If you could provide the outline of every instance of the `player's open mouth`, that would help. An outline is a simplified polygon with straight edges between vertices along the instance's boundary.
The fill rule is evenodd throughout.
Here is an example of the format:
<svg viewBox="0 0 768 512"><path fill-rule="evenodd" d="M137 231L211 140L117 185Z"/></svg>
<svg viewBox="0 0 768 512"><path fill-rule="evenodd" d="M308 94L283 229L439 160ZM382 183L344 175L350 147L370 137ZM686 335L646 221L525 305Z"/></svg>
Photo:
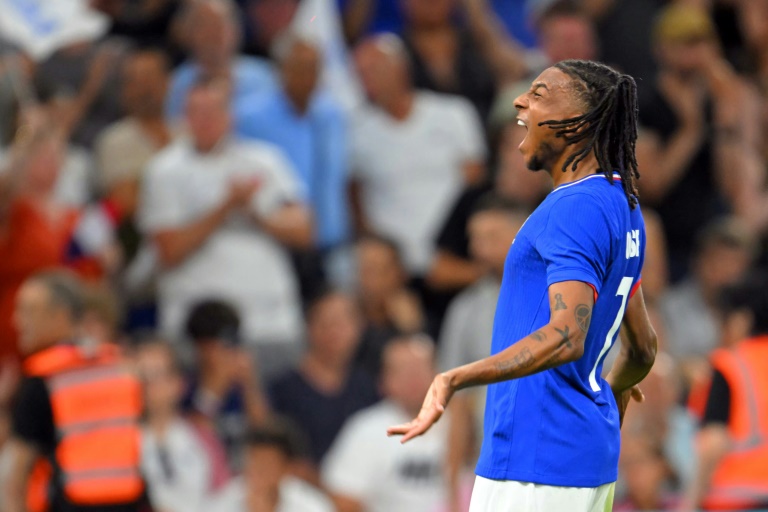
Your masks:
<svg viewBox="0 0 768 512"><path fill-rule="evenodd" d="M525 121L519 118L518 119L517 124L526 128L527 130L527 125Z"/></svg>

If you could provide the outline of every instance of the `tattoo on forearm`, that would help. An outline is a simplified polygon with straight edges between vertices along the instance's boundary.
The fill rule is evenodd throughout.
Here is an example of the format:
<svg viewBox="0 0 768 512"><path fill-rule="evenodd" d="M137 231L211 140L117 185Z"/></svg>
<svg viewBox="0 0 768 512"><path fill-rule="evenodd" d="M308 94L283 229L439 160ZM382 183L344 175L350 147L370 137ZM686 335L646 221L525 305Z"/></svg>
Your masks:
<svg viewBox="0 0 768 512"><path fill-rule="evenodd" d="M554 309L555 311L568 309L567 308L567 306L562 299L562 294L558 293L556 294L555 295L555 299L556 303Z"/></svg>
<svg viewBox="0 0 768 512"><path fill-rule="evenodd" d="M542 331L541 330L537 330L530 335L530 337L539 342L544 342L547 338L546 334Z"/></svg>
<svg viewBox="0 0 768 512"><path fill-rule="evenodd" d="M565 325L563 329L559 329L556 327L553 328L563 337L560 343L560 346L566 345L569 349L572 348L572 343L569 338L569 326Z"/></svg>
<svg viewBox="0 0 768 512"><path fill-rule="evenodd" d="M526 347L519 353L515 355L512 359L498 362L495 366L499 372L505 373L519 369L528 367L534 364L535 359L529 348Z"/></svg>
<svg viewBox="0 0 768 512"><path fill-rule="evenodd" d="M579 304L575 310L575 317L578 325L583 332L587 333L591 322L591 318L592 308L585 304Z"/></svg>

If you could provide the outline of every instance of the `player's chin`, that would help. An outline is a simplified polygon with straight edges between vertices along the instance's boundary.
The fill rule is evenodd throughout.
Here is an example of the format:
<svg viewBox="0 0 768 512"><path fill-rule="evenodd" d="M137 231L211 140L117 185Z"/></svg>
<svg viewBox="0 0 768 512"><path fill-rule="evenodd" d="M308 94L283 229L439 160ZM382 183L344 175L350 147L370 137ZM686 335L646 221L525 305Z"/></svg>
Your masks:
<svg viewBox="0 0 768 512"><path fill-rule="evenodd" d="M537 172L543 170L544 166L542 160L534 154L528 158L524 157L524 161L526 166L530 171Z"/></svg>

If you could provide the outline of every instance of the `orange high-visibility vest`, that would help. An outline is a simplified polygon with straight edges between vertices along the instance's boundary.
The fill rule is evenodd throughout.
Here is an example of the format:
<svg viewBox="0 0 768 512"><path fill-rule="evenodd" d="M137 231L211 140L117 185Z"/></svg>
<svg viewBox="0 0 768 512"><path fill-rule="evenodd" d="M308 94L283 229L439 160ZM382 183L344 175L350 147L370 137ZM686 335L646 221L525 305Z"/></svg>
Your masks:
<svg viewBox="0 0 768 512"><path fill-rule="evenodd" d="M25 374L44 378L49 392L57 440L57 444L52 461L65 496L69 502L79 505L100 505L129 504L140 499L144 491L144 484L140 474L140 436L139 423L142 407L140 382L124 366L115 347L103 346L92 355L73 345L62 345L50 348L27 358L24 363Z"/></svg>
<svg viewBox="0 0 768 512"><path fill-rule="evenodd" d="M746 510L768 503L768 336L743 341L733 349L721 349L714 352L712 358L713 367L722 373L729 386L731 399L728 430L734 445L730 452L720 461L714 472L708 493L703 504L707 510Z"/></svg>

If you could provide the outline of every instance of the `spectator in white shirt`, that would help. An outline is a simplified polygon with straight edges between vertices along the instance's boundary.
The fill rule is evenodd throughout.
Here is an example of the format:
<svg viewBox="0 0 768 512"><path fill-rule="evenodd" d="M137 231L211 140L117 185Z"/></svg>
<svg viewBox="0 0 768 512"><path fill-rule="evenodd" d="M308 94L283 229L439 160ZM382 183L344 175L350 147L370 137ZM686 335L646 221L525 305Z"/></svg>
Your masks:
<svg viewBox="0 0 768 512"><path fill-rule="evenodd" d="M407 270L411 276L422 277L430 267L436 236L457 196L466 185L477 184L483 180L486 151L481 124L471 104L461 97L414 90L411 80L407 56L402 43L396 36L388 34L374 37L357 47L355 58L358 70L370 102L354 119L351 144L353 181L352 192L352 209L357 230L379 233L395 240L402 249Z"/></svg>
<svg viewBox="0 0 768 512"><path fill-rule="evenodd" d="M407 511L432 512L442 509L446 500L445 466L448 440L448 422L436 425L429 433L412 444L400 445L398 438L384 438L384 434L390 425L406 422L421 409L422 394L427 392L435 373L433 343L425 336L415 335L392 340L384 349L381 385L386 398L378 404L361 411L349 419L326 457L322 472L323 483L333 497L339 512L380 512Z"/></svg>
<svg viewBox="0 0 768 512"><path fill-rule="evenodd" d="M311 214L303 203L304 195L280 149L266 143L237 140L230 135L229 95L224 82L200 82L190 93L187 106L187 123L191 138L179 140L159 153L149 164L144 184L140 220L143 230L152 237L162 267L159 278L159 307L162 329L170 335L177 335L190 307L203 299L218 298L230 302L244 321L242 334L246 344L260 347L259 357L265 369L273 370L290 365L298 355L302 321L295 273L286 247L305 248L313 241Z"/></svg>
<svg viewBox="0 0 768 512"><path fill-rule="evenodd" d="M507 255L515 237L530 213L529 209L491 193L480 198L468 222L469 251L473 261L485 272L484 276L457 296L450 304L441 333L439 348L439 365L442 370L467 364L486 357L490 354L494 316ZM452 435L449 447L449 476L453 503L459 503L469 496L474 478L467 470L469 463L476 461L482 439L482 428L485 402L485 389L480 388L456 395L451 417Z"/></svg>
<svg viewBox="0 0 768 512"><path fill-rule="evenodd" d="M135 357L138 372L144 384L146 423L142 435L142 470L148 485L149 496L155 510L166 512L207 512L211 510L208 506L216 492L222 489L229 477L223 448L218 442L214 433L198 423L194 423L182 418L180 405L184 387L182 375L170 345L157 341L148 341L138 348Z"/></svg>
<svg viewBox="0 0 768 512"><path fill-rule="evenodd" d="M288 425L278 421L274 421L253 430L248 436L246 449L244 474L232 482L221 494L218 500L210 510L217 512L335 512L331 500L318 489L291 474L291 465L301 453L295 433Z"/></svg>

